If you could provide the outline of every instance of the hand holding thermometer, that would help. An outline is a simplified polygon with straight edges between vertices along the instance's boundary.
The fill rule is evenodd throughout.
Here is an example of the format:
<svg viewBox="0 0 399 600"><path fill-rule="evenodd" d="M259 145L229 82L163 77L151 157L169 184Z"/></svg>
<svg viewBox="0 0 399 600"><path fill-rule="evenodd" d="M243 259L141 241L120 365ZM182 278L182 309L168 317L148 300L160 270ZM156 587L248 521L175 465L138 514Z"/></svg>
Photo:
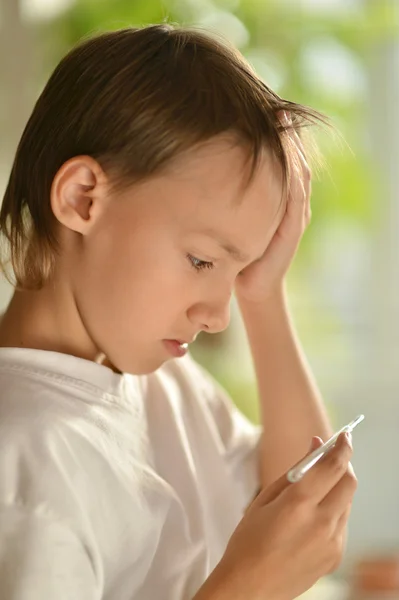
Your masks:
<svg viewBox="0 0 399 600"><path fill-rule="evenodd" d="M302 460L289 471L286 478L292 483L298 482L335 444L340 434L344 432L351 433L356 426L364 419L364 415L359 415L358 417L337 432L326 442L321 446L315 450Z"/></svg>

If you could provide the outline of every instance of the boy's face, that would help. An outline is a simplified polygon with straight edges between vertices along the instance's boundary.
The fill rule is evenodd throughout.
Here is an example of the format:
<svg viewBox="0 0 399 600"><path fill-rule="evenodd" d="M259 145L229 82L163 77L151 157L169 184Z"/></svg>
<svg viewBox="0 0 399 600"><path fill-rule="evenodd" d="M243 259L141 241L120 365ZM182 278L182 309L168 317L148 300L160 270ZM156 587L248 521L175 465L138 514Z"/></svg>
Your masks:
<svg viewBox="0 0 399 600"><path fill-rule="evenodd" d="M78 314L85 331L98 350L104 353L110 362L120 370L138 374L152 372L172 356L178 346L164 341L171 340L191 342L200 331L219 332L227 327L230 317L229 305L236 278L243 268L262 256L280 223L285 210L285 202L282 198L281 168L265 153L251 185L245 187L245 178L249 172L244 169L245 152L225 139L217 139L189 153L166 172L117 195L108 194L105 201L94 200L90 217L91 225L78 243L69 244L68 270ZM220 244L236 247L243 256L231 256Z"/></svg>

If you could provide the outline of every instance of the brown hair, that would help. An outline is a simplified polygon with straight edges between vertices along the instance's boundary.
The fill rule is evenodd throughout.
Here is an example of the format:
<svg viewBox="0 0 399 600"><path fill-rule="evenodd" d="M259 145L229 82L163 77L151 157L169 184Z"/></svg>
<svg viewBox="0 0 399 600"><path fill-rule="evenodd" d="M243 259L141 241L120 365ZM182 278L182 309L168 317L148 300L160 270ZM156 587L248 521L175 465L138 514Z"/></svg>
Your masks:
<svg viewBox="0 0 399 600"><path fill-rule="evenodd" d="M157 172L182 152L223 132L233 133L248 147L252 161L252 174L257 164L262 147L268 147L280 161L286 181L288 174L288 161L282 137L283 126L278 117L279 110L289 111L295 129L324 118L312 109L282 99L258 78L239 52L220 39L195 28L179 28L166 23L137 29L131 28L99 34L80 43L61 60L37 101L19 144L0 213L0 231L9 247L7 255L14 271L15 285L21 289L40 288L51 274L58 246L55 231L55 220L50 203L50 192L53 179L64 162L76 155L89 155L112 173L115 185L123 187ZM3 252L2 266L5 272L6 260Z"/></svg>

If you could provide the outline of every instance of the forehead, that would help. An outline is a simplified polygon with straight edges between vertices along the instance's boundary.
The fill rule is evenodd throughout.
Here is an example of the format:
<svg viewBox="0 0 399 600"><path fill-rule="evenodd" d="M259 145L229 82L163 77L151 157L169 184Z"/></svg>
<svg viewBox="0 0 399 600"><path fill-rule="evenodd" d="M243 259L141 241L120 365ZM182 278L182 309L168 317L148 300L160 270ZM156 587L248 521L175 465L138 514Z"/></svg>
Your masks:
<svg viewBox="0 0 399 600"><path fill-rule="evenodd" d="M175 163L168 174L169 182L165 184L174 190L171 209L178 223L186 230L211 235L229 240L231 236L244 251L252 252L251 245L261 247L267 237L275 231L285 211L285 200L283 196L283 180L282 169L278 162L266 149L262 152L257 169L251 181L249 181L251 162L245 148L230 140L221 138L192 151Z"/></svg>
<svg viewBox="0 0 399 600"><path fill-rule="evenodd" d="M174 233L177 238L194 244L201 249L201 241L197 246L195 241L205 237L210 237L238 250L247 257L255 258L262 254L280 222L285 210L282 170L277 161L265 149L260 158L259 165L252 179L248 182L251 165L246 149L230 139L220 138L206 143L181 155L162 173L150 178L126 194L126 202L121 212L119 202L118 219L122 226L134 223L136 227L149 232L157 229L160 236Z"/></svg>
<svg viewBox="0 0 399 600"><path fill-rule="evenodd" d="M271 200L273 195L282 193L282 170L280 165L267 148L262 149L258 168L253 179L249 181L252 158L247 148L234 137L224 134L195 147L179 156L170 165L167 172L170 177L183 186L190 186L193 182L198 194L204 199L210 198L217 189L219 200L226 208L230 208L241 205L243 200L257 193L260 187L267 193Z"/></svg>

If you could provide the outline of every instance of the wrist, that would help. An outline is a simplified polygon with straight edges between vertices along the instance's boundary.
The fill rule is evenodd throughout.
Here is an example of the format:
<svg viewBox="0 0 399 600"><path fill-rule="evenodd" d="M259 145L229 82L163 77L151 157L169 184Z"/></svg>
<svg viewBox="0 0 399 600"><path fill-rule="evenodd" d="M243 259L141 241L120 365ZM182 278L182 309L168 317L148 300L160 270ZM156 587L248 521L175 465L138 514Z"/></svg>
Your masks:
<svg viewBox="0 0 399 600"><path fill-rule="evenodd" d="M268 600L283 600L281 596L276 594L274 591L266 589L266 584L268 579L263 572L262 580L259 584L255 584L250 573L241 570L236 568L229 568L223 558L222 560L208 578L192 600L248 600L249 597L252 600L261 600L265 598Z"/></svg>
<svg viewBox="0 0 399 600"><path fill-rule="evenodd" d="M247 307L253 310L259 310L269 306L278 305L286 305L286 300L287 296L285 279L270 289L268 294L261 298L257 299L249 298L243 293L236 289L235 293L239 306L243 308Z"/></svg>
<svg viewBox="0 0 399 600"><path fill-rule="evenodd" d="M237 296L237 301L241 314L246 325L251 327L252 322L257 328L260 322L266 324L270 321L274 327L278 324L289 319L289 312L287 296L285 285L282 285L277 288L265 299L261 302L253 302L241 297Z"/></svg>
<svg viewBox="0 0 399 600"><path fill-rule="evenodd" d="M212 572L201 587L193 599L194 600L240 600L237 596L236 597L230 588L231 586L229 573L221 561Z"/></svg>

